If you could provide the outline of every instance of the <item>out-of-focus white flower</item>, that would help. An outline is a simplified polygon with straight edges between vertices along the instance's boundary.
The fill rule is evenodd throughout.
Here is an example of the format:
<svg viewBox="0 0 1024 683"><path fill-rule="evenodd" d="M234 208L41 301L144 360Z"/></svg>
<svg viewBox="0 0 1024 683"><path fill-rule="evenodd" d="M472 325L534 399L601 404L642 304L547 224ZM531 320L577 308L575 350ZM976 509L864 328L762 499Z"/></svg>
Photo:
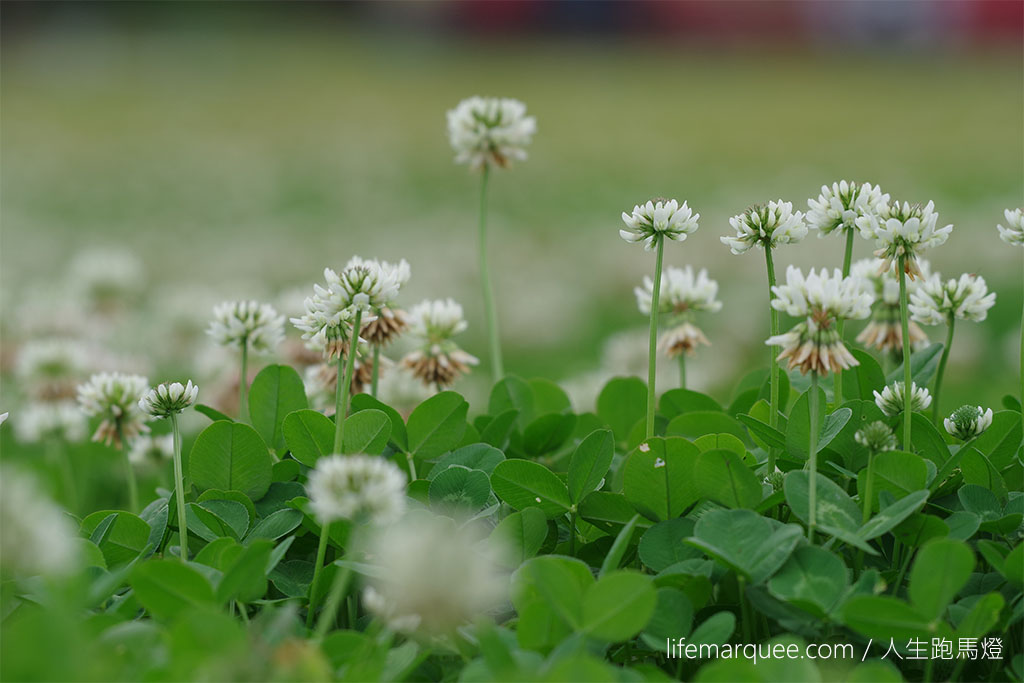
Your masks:
<svg viewBox="0 0 1024 683"><path fill-rule="evenodd" d="M15 433L20 442L33 443L51 439L73 442L83 441L87 437L88 421L74 401L63 400L54 402L32 402L23 407L18 413L14 422Z"/></svg>
<svg viewBox="0 0 1024 683"><path fill-rule="evenodd" d="M76 385L89 370L90 359L81 342L76 342L64 339L44 339L27 342L18 350L15 362L15 374L27 392L34 398L46 401L73 397Z"/></svg>
<svg viewBox="0 0 1024 683"><path fill-rule="evenodd" d="M688 322L683 322L664 333L659 339L658 348L670 358L675 358L685 353L690 356L695 355L696 348L700 345L710 346L710 342L700 328Z"/></svg>
<svg viewBox="0 0 1024 683"><path fill-rule="evenodd" d="M138 402L139 407L142 412L154 418L165 418L183 411L195 403L198 392L198 387L189 380L184 386L179 382L163 383L149 390L141 396Z"/></svg>
<svg viewBox="0 0 1024 683"><path fill-rule="evenodd" d="M755 245L760 247L774 249L778 244L799 242L807 235L808 229L801 212L793 210L791 203L780 200L749 208L743 213L730 218L730 224L736 231L736 236L724 236L719 239L730 248L733 254L742 254Z"/></svg>
<svg viewBox="0 0 1024 683"><path fill-rule="evenodd" d="M983 433L992 423L993 413L992 409L985 410L979 406L964 405L954 411L949 417L944 419L944 425L947 432L954 437L960 440L965 441Z"/></svg>
<svg viewBox="0 0 1024 683"><path fill-rule="evenodd" d="M304 383L307 397L314 409L332 414L336 406L336 391L338 379L338 367L336 363L322 362L304 368ZM361 350L354 363L350 391L350 397L364 392L371 383L374 361L372 357L366 357ZM379 376L384 376L394 364L388 359L380 355L381 372Z"/></svg>
<svg viewBox="0 0 1024 683"><path fill-rule="evenodd" d="M662 276L659 303L659 313L675 313L680 314L692 311L705 311L718 312L723 304L717 299L718 283L708 277L706 269L702 269L695 275L690 265L683 268L669 267L663 271ZM649 314L653 295L653 279L646 275L643 280L643 286L634 288L639 310L645 314Z"/></svg>
<svg viewBox="0 0 1024 683"><path fill-rule="evenodd" d="M397 466L382 457L365 455L333 455L320 458L309 475L308 486L311 507L320 522L325 524L342 519L382 526L398 521L405 509L405 494L406 476Z"/></svg>
<svg viewBox="0 0 1024 683"><path fill-rule="evenodd" d="M875 348L881 351L900 351L902 347L902 327L900 313L899 282L895 267L878 258L867 258L854 262L851 269L851 277L857 277L864 281L866 287L875 294L875 300L870 321L857 337L857 341L870 348ZM911 348L919 348L928 343L928 338L918 324L912 320L908 322ZM921 287L923 279L906 281L908 296L912 296ZM926 259L918 259L918 265L925 279L930 272L930 265Z"/></svg>
<svg viewBox="0 0 1024 683"><path fill-rule="evenodd" d="M838 229L847 230L856 228L855 219L880 211L883 205L889 201L889 195L882 193L879 186L873 186L869 183L858 184L854 182L844 180L828 186L822 186L818 199L809 199L806 217L809 228L819 230L819 237L823 237Z"/></svg>
<svg viewBox="0 0 1024 683"><path fill-rule="evenodd" d="M410 310L410 333L421 341L421 347L406 355L401 363L427 386L448 387L460 376L468 372L471 366L478 364L478 359L460 349L452 337L466 329L467 324L463 316L462 307L452 299L429 300L419 303Z"/></svg>
<svg viewBox="0 0 1024 683"><path fill-rule="evenodd" d="M41 491L35 480L27 474L6 466L0 473L0 533L0 568L5 579L44 575L67 575L77 569L79 557L76 530L60 508Z"/></svg>
<svg viewBox="0 0 1024 683"><path fill-rule="evenodd" d="M509 166L511 161L524 161L527 157L526 149L536 131L536 119L532 116L527 116L525 104L515 99L474 96L461 101L455 108L447 112L447 121L449 140L456 153L455 163L468 163L472 170L479 170L486 166L492 165L502 168Z"/></svg>
<svg viewBox="0 0 1024 683"><path fill-rule="evenodd" d="M786 273L786 283L772 288L775 297L771 303L774 308L793 316L813 316L821 327L827 321L837 319L862 319L869 316L874 298L862 279L851 276L844 278L837 268L831 274L824 268L817 272L811 269L806 277L799 268L788 266Z"/></svg>
<svg viewBox="0 0 1024 683"><path fill-rule="evenodd" d="M875 402L878 407L886 416L891 417L902 413L905 407L904 388L904 382L898 381L883 388L882 392L874 391ZM927 388L918 386L912 381L910 407L911 412L919 412L927 409L931 404L932 398Z"/></svg>
<svg viewBox="0 0 1024 683"><path fill-rule="evenodd" d="M500 571L501 549L490 544L472 527L460 527L449 519L425 513L408 516L373 539L367 551L367 560L377 568L363 594L363 601L368 610L393 630L429 638L450 635L459 627L498 605L504 597L508 581Z"/></svg>
<svg viewBox="0 0 1024 683"><path fill-rule="evenodd" d="M112 443L119 448L123 446L122 440L128 440L149 429L143 423L143 414L138 405L140 399L149 387L148 378L138 375L105 372L92 375L88 381L78 387L78 402L85 415L101 418L101 422L93 436L94 441L104 441L108 446Z"/></svg>
<svg viewBox="0 0 1024 683"><path fill-rule="evenodd" d="M409 369L401 365L396 365L381 372L378 387L378 397L381 401L390 406L406 417L411 413L413 409L425 400L430 397L430 391Z"/></svg>
<svg viewBox="0 0 1024 683"><path fill-rule="evenodd" d="M690 234L697 230L700 214L693 213L685 200L681 205L675 200L658 199L649 201L642 205L636 205L630 213L622 212L622 219L627 227L620 230L620 236L626 241L632 243L643 243L645 250L653 250L658 239L662 237L677 241L683 241Z"/></svg>
<svg viewBox="0 0 1024 683"><path fill-rule="evenodd" d="M246 346L256 352L271 352L283 341L285 319L270 304L251 301L224 302L214 307L213 312L214 317L207 332L219 345L236 348L242 348Z"/></svg>
<svg viewBox="0 0 1024 683"><path fill-rule="evenodd" d="M916 261L923 250L944 244L953 230L952 224L937 229L938 214L934 210L934 203L929 201L925 206L897 202L884 203L879 211L856 219L856 224L864 238L876 240L877 249L875 255L884 260L887 268L901 257L905 257L904 271L913 279L923 275Z"/></svg>
<svg viewBox="0 0 1024 683"><path fill-rule="evenodd" d="M895 450L898 448L898 442L895 435L890 427L884 421L874 421L856 432L854 436L856 442L864 446L870 451L874 453Z"/></svg>
<svg viewBox="0 0 1024 683"><path fill-rule="evenodd" d="M137 296L141 291L144 278L144 266L135 254L123 249L112 247L87 249L75 256L68 268L70 290L85 300L89 306L102 312L108 312L115 310L129 300Z"/></svg>
<svg viewBox="0 0 1024 683"><path fill-rule="evenodd" d="M5 413L0 413L0 425L1 425L6 422L9 416L9 412L3 412Z"/></svg>
<svg viewBox="0 0 1024 683"><path fill-rule="evenodd" d="M134 440L128 454L129 461L134 465L158 464L173 458L173 434L163 435L141 435Z"/></svg>
<svg viewBox="0 0 1024 683"><path fill-rule="evenodd" d="M1000 237L1004 242L1013 246L1024 246L1024 209L1018 208L1013 209L1005 209L1004 214L1007 225L998 224L997 227L999 231Z"/></svg>
<svg viewBox="0 0 1024 683"><path fill-rule="evenodd" d="M914 320L926 325L936 325L945 323L953 318L978 322L985 320L988 310L995 304L996 294L988 292L984 278L973 274L962 274L959 279L953 279L943 282L939 274L935 273L925 281L910 297L909 309Z"/></svg>

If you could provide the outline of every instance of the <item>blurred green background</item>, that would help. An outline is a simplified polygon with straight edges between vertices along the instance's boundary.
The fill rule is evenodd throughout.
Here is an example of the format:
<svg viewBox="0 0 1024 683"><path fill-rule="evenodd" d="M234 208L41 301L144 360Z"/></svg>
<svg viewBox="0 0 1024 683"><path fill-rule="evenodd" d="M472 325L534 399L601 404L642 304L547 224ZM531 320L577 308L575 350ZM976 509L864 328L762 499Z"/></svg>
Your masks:
<svg viewBox="0 0 1024 683"><path fill-rule="evenodd" d="M324 266L339 267L352 255L411 261L413 278L401 299L408 307L423 298L453 296L465 306L470 325L463 346L483 358L486 354L475 258L477 177L453 163L445 132L445 111L470 94L510 96L523 100L539 123L528 161L493 177L491 214L493 260L508 371L569 381L585 397L589 380L642 368L644 317L636 311L632 288L654 267L652 255L619 239L620 212L654 195L686 199L701 215L700 230L683 243L669 243L666 264L705 266L720 283L724 310L701 321L714 346L690 362L691 383L725 400L739 376L768 362L764 261L759 251L733 257L718 238L729 230L727 218L752 204L782 197L802 210L823 184L845 178L873 181L896 198L936 202L941 221L957 226L947 245L926 254L945 276L981 272L999 296L987 322L959 325L943 410L968 402L994 404L1017 388L1017 332L1021 317L1021 253L999 242L995 226L1006 207L1021 205L1024 182L1024 90L1020 43L831 46L827 35L810 42L763 34L758 41L715 42L656 32L590 36L552 32L481 33L435 30L417 5L402 5L403 21L382 24L287 10L283 5L149 5L127 21L79 8L38 9L4 27L2 71L2 287L7 351L24 341L18 313L27 305L44 316L72 258L86 248L114 246L133 250L145 264L137 308L103 343L157 379L200 375L211 351L201 335L186 345L167 333L170 303L203 321L219 298L266 298L292 316ZM778 265L839 266L841 240L812 238L777 252ZM487 366L456 387L476 399L486 394ZM3 411L18 399L5 382ZM858 239L857 257L869 256L872 246ZM940 341L945 329L927 328Z"/></svg>

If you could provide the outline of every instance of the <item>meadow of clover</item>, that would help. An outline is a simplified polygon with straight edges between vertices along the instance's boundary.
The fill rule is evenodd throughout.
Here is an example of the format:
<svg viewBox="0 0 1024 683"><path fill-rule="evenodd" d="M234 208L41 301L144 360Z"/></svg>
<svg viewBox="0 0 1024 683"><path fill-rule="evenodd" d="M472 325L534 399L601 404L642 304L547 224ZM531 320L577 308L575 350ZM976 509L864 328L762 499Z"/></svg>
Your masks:
<svg viewBox="0 0 1024 683"><path fill-rule="evenodd" d="M96 244L65 228L14 244L56 255L39 278L6 249L4 266L29 284L15 287L5 276L0 441L0 674L2 680L547 681L1024 681L1024 450L1022 446L1024 213L1017 205L974 208L968 235L948 219L943 197L961 213L970 193L902 174L860 177L836 162L800 196L761 192L756 178L801 161L775 148L769 162L741 149L726 165L748 164L736 187L706 191L705 180L663 182L622 202L609 202L617 161L589 156L583 139L557 142L607 173L606 186L575 189L554 214L600 216L585 229L551 223L537 241L540 269L501 241L537 197L515 184L548 145L544 116L512 88L482 87L416 113L433 157L418 154L401 183L410 208L430 176L449 176L445 212L409 211L410 230L392 235L380 215L399 199L371 155L347 161L345 183L360 223L330 230L372 233L384 252L347 249L345 238L288 251L288 237L258 249L270 226L258 225L233 242L210 234L204 288L168 241L142 259L125 236ZM92 215L136 218L161 199L121 177L134 201ZM585 322L586 283L601 279L619 288ZM246 165L245 150L217 149L210 134L201 154L212 164ZM403 144L386 114L359 149ZM73 183L46 205L55 219L83 201ZM56 160L16 155L7 166L60 175ZM316 202L301 172L266 184L293 183L289 202ZM4 140L20 153L55 112ZM628 102L609 100L610 124L629 128ZM273 271L290 263L309 278L283 286ZM667 170L674 152L651 147L655 171ZM4 191L22 190L20 207L31 206L30 190L16 178ZM6 222L44 230L14 209ZM284 141L309 146L301 132L283 131Z"/></svg>

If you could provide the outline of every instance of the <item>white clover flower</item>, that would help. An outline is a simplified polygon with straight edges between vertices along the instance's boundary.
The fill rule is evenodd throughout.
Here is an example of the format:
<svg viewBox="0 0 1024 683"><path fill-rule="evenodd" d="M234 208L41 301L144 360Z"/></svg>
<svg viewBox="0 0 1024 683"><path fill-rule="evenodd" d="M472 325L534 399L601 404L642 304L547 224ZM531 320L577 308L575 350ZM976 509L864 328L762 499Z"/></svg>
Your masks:
<svg viewBox="0 0 1024 683"><path fill-rule="evenodd" d="M904 382L898 381L883 388L882 392L874 391L875 403L882 412L888 417L892 417L903 412L905 406L904 389ZM916 383L912 382L910 408L911 412L918 412L926 410L931 404L932 398L927 388L917 386Z"/></svg>
<svg viewBox="0 0 1024 683"><path fill-rule="evenodd" d="M112 247L105 247L86 250L78 254L68 266L69 286L72 292L81 297L93 308L102 312L114 310L141 292L144 275L144 267L139 258L129 251Z"/></svg>
<svg viewBox="0 0 1024 683"><path fill-rule="evenodd" d="M649 200L646 204L634 206L632 213L622 213L622 219L627 227L619 231L622 238L629 243L643 243L645 250L653 250L658 239L662 237L677 241L684 241L687 235L697 231L700 214L693 213L685 200L681 205L675 200Z"/></svg>
<svg viewBox="0 0 1024 683"><path fill-rule="evenodd" d="M817 200L808 199L809 210L806 215L808 227L819 231L819 237L824 237L838 229L847 230L855 228L856 219L880 211L883 205L889 201L889 194L883 194L878 186L873 186L869 183L859 184L845 180L821 187L821 193Z"/></svg>
<svg viewBox="0 0 1024 683"><path fill-rule="evenodd" d="M718 312L723 304L717 299L718 283L708 277L706 269L702 269L695 275L690 265L683 268L668 267L662 273L659 303L659 313L673 313L680 314L692 311L705 311ZM637 304L641 313L649 315L653 296L653 279L646 275L643 280L643 286L634 288Z"/></svg>
<svg viewBox="0 0 1024 683"><path fill-rule="evenodd" d="M814 317L820 326L830 320L839 319L862 319L869 316L874 298L861 278L850 276L844 278L839 269L834 269L831 274L824 268L817 272L811 269L806 277L798 267L788 266L786 273L786 283L772 288L775 297L771 303L775 309L796 317L809 316Z"/></svg>
<svg viewBox="0 0 1024 683"><path fill-rule="evenodd" d="M427 386L443 387L452 385L458 377L466 373L479 362L477 358L460 349L452 337L465 330L467 326L461 306L449 297L444 300L429 300L419 303L410 310L410 333L421 340L421 347L406 355L401 363Z"/></svg>
<svg viewBox="0 0 1024 683"><path fill-rule="evenodd" d="M92 375L88 381L78 387L78 402L85 415L101 418L101 422L93 436L94 441L102 441L108 445L113 444L119 448L123 447L123 440L129 440L149 429L143 423L144 417L138 405L139 400L149 387L148 379L144 376L105 372Z"/></svg>
<svg viewBox="0 0 1024 683"><path fill-rule="evenodd" d="M696 348L701 345L710 346L710 342L700 328L688 322L684 322L672 328L663 334L658 341L658 349L670 358L675 358L685 353L690 356L695 355Z"/></svg>
<svg viewBox="0 0 1024 683"><path fill-rule="evenodd" d="M864 446L870 451L874 453L896 450L898 447L898 442L896 437L891 428L884 421L874 421L856 432L854 436L856 442Z"/></svg>
<svg viewBox="0 0 1024 683"><path fill-rule="evenodd" d="M68 575L77 569L79 557L76 530L64 512L45 495L30 475L6 466L0 472L0 537L0 572L4 579L21 578L38 575Z"/></svg>
<svg viewBox="0 0 1024 683"><path fill-rule="evenodd" d="M721 242L729 246L733 254L742 254L755 245L760 247L774 249L778 244L799 242L807 235L808 229L802 213L798 211L794 212L791 203L780 200L749 208L743 213L730 218L730 224L736 231L736 235L720 237Z"/></svg>
<svg viewBox="0 0 1024 683"><path fill-rule="evenodd" d="M469 326L464 318L462 306L450 298L442 300L426 300L413 307L410 311L410 332L414 335L429 343L436 344L448 341L455 335L464 331Z"/></svg>
<svg viewBox="0 0 1024 683"><path fill-rule="evenodd" d="M871 320L855 339L867 347L885 351L897 351L902 349L902 326L900 314L899 282L895 267L878 258L868 258L853 262L850 276L862 279L869 290L874 292L876 301L873 306ZM921 327L911 319L908 324L911 348L919 348L927 344L928 339ZM922 285L923 279L907 280L906 285L910 298ZM924 277L928 278L930 271L930 263L925 259L918 259L918 265Z"/></svg>
<svg viewBox="0 0 1024 683"><path fill-rule="evenodd" d="M138 404L141 411L154 418L165 418L183 411L195 403L199 388L189 380L185 386L179 382L163 383L149 390L139 399Z"/></svg>
<svg viewBox="0 0 1024 683"><path fill-rule="evenodd" d="M402 365L396 365L382 373L379 379L378 392L378 399L394 408L401 414L407 418L416 407L431 395L429 389L412 373L410 369Z"/></svg>
<svg viewBox="0 0 1024 683"><path fill-rule="evenodd" d="M788 370L799 368L802 374L813 372L824 375L830 372L839 372L859 364L848 349L834 326L820 327L812 316L799 323L788 332L773 336L766 340L766 345L782 347L782 351L777 358L779 362L788 360Z"/></svg>
<svg viewBox="0 0 1024 683"><path fill-rule="evenodd" d="M929 201L925 206L897 202L885 203L879 211L856 219L856 223L863 237L876 240L877 249L875 255L884 260L887 265L898 261L901 256L906 258L904 270L912 280L923 275L916 261L924 249L942 245L946 242L953 229L952 224L937 229L938 214L934 210L934 203Z"/></svg>
<svg viewBox="0 0 1024 683"><path fill-rule="evenodd" d="M500 168L508 167L511 161L524 161L527 157L526 149L536 131L536 119L526 115L526 105L517 100L509 98L477 97L463 99L454 109L447 111L447 123L449 140L456 153L455 163L468 163L472 170L479 170L492 164Z"/></svg>
<svg viewBox="0 0 1024 683"><path fill-rule="evenodd" d="M405 509L405 496L406 476L399 468L383 457L364 455L333 455L320 458L309 475L307 486L312 510L321 523L325 524L342 519L382 526L398 521Z"/></svg>
<svg viewBox="0 0 1024 683"><path fill-rule="evenodd" d="M251 301L224 302L214 307L213 312L214 318L211 322L207 332L217 343L223 346L235 348L247 347L257 352L272 352L284 338L284 327L285 319L270 304Z"/></svg>
<svg viewBox="0 0 1024 683"><path fill-rule="evenodd" d="M944 425L947 432L958 440L965 441L983 433L992 424L993 414L991 409L985 410L979 406L964 405L954 411L949 417L944 419Z"/></svg>
<svg viewBox="0 0 1024 683"><path fill-rule="evenodd" d="M76 385L87 372L90 364L90 356L81 343L64 339L46 339L27 342L18 350L15 361L15 375L32 397L42 400L53 400L72 397Z"/></svg>
<svg viewBox="0 0 1024 683"><path fill-rule="evenodd" d="M141 435L134 440L128 454L129 461L134 465L158 464L173 458L174 451L173 446L173 434L165 434L163 435Z"/></svg>
<svg viewBox="0 0 1024 683"><path fill-rule="evenodd" d="M363 601L368 610L393 630L428 638L450 635L458 628L500 604L507 590L508 579L501 573L500 564L503 549L494 547L473 527L459 527L452 520L427 513L408 516L373 539L367 551L367 559L376 569L363 594Z"/></svg>
<svg viewBox="0 0 1024 683"><path fill-rule="evenodd" d="M360 337L375 346L384 346L395 340L408 327L408 317L405 312L394 307L393 299L372 308L374 317L361 323ZM372 267L378 268L384 275L384 280L395 284L394 296L397 296L399 290L407 283L411 276L409 264L403 259L397 264L392 264L385 261L366 261L357 256L351 259L345 268L368 264Z"/></svg>
<svg viewBox="0 0 1024 683"><path fill-rule="evenodd" d="M998 224L997 227L999 231L1000 237L1003 241L1012 246L1024 246L1024 209L1020 208L1013 209L1005 209L1004 214L1007 225Z"/></svg>
<svg viewBox="0 0 1024 683"><path fill-rule="evenodd" d="M995 304L996 294L988 292L984 278L973 274L962 274L959 279L953 279L943 282L939 274L935 273L921 284L910 298L909 309L914 320L924 325L936 325L945 323L954 318L977 322L985 320L988 310Z"/></svg>
<svg viewBox="0 0 1024 683"><path fill-rule="evenodd" d="M35 443L50 439L60 440L73 443L82 441L87 437L88 421L74 401L63 400L54 402L31 402L19 411L14 422L15 433L19 441L27 443Z"/></svg>

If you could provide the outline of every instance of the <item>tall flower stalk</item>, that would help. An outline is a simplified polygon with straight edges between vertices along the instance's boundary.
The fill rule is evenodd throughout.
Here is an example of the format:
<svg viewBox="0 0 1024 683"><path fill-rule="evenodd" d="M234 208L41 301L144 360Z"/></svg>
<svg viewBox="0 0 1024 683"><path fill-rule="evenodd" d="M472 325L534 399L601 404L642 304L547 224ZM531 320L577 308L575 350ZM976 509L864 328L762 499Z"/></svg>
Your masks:
<svg viewBox="0 0 1024 683"><path fill-rule="evenodd" d="M248 363L250 350L259 353L267 353L272 351L284 340L284 315L279 315L272 305L251 300L245 301L224 302L214 307L212 320L207 332L219 345L240 350L240 366L238 395L239 405L238 409L239 421L248 422Z"/></svg>
<svg viewBox="0 0 1024 683"><path fill-rule="evenodd" d="M730 224L737 234L720 238L721 242L730 247L733 254L741 254L756 246L765 250L770 320L770 336L775 339L781 333L778 314L773 304L773 292L776 286L775 270L772 252L779 244L797 243L807 235L808 229L802 213L798 211L794 212L791 203L779 200L752 207L730 219ZM776 428L778 422L780 390L779 368L775 353L770 356L769 384L770 388L770 406L769 425ZM775 472L775 449L770 449L768 456L768 473Z"/></svg>
<svg viewBox="0 0 1024 683"><path fill-rule="evenodd" d="M864 494L862 500L862 524L867 522L870 518L872 510L875 456L880 452L895 450L898 445L896 438L889 426L884 421L875 421L855 433L855 441L866 448L868 452L868 461L866 471L866 478Z"/></svg>
<svg viewBox="0 0 1024 683"><path fill-rule="evenodd" d="M1000 237L1003 241L1012 246L1024 247L1024 208L1004 209L1004 215L1007 225L997 224ZM1019 371L1022 426L1022 439L1024 439L1024 308L1022 308L1020 339L1020 362ZM1021 293L1024 294L1024 288Z"/></svg>
<svg viewBox="0 0 1024 683"><path fill-rule="evenodd" d="M481 172L480 200L478 230L479 270L488 331L491 367L495 383L504 376L496 307L488 262L487 237L487 194L491 167L506 168L514 161L526 160L526 150L536 130L536 118L526 115L526 105L514 99L472 97L462 101L447 114L449 140L456 153L456 163L468 163L470 168Z"/></svg>
<svg viewBox="0 0 1024 683"><path fill-rule="evenodd" d="M646 437L654 436L656 389L656 354L665 238L681 242L698 229L699 214L694 214L685 201L680 205L676 200L658 199L635 206L631 213L621 213L626 228L620 230L620 236L629 243L642 243L647 251L656 250L655 272L651 287L646 423Z"/></svg>

